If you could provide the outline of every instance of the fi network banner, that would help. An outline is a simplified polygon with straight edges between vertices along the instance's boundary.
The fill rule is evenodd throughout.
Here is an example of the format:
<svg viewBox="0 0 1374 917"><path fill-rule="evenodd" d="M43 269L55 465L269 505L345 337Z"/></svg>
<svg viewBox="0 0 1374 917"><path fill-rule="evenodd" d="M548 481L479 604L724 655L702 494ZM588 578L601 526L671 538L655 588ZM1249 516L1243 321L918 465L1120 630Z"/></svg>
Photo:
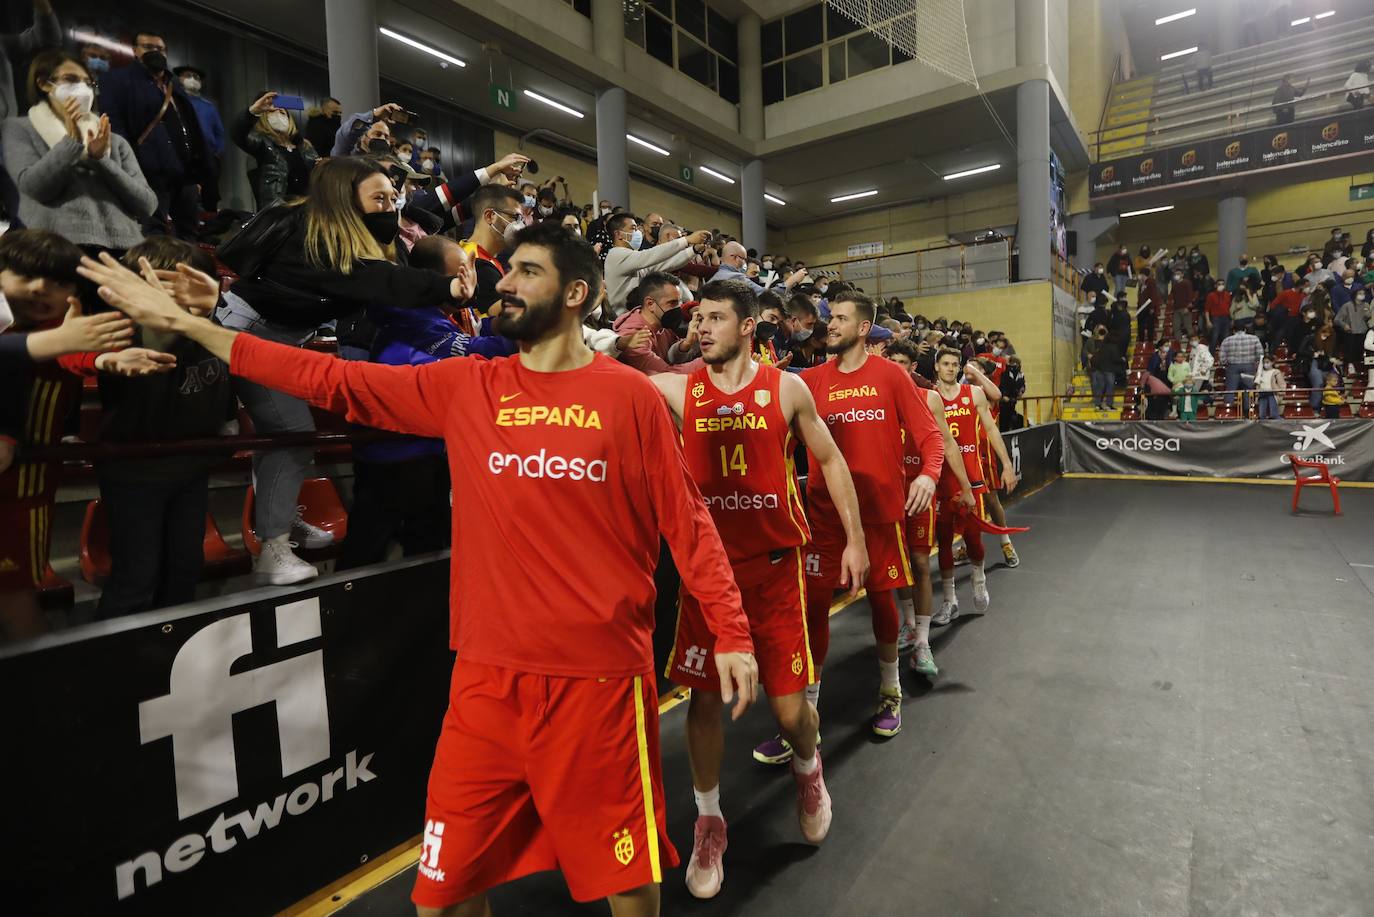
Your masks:
<svg viewBox="0 0 1374 917"><path fill-rule="evenodd" d="M1003 433L1003 438L1014 467L1021 479L1012 497L1035 490L1059 475L1061 470L1063 441L1059 423L1054 422Z"/></svg>
<svg viewBox="0 0 1374 917"><path fill-rule="evenodd" d="M1291 453L1330 465L1336 474L1348 481L1374 481L1374 424L1366 419L1322 420L1298 420L1225 422L1164 422L1064 423L1064 471L1071 472L1292 479L1286 456Z"/></svg>
<svg viewBox="0 0 1374 917"><path fill-rule="evenodd" d="M426 779L447 700L452 658L448 648L448 560L416 560L301 590L270 589L97 625L0 653L0 690L7 699L3 726L7 747L0 770L7 793L0 892L10 914L246 915L275 913L419 832L423 819Z"/></svg>

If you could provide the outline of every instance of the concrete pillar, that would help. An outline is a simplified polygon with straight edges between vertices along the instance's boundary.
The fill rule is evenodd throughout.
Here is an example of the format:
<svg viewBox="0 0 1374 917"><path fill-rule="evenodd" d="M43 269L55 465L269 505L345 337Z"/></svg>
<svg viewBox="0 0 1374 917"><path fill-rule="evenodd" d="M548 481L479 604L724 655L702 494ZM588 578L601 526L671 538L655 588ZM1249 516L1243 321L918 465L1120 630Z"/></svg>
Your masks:
<svg viewBox="0 0 1374 917"><path fill-rule="evenodd" d="M1024 280L1044 280L1051 278L1049 99L1049 84L1045 79L1024 81L1017 88L1017 154L1019 279Z"/></svg>
<svg viewBox="0 0 1374 917"><path fill-rule="evenodd" d="M1015 26L1016 62L1018 66L1039 65L1047 65L1049 60L1048 39L1048 19L1047 0L1015 0Z"/></svg>
<svg viewBox="0 0 1374 917"><path fill-rule="evenodd" d="M1245 252L1247 245L1247 199L1243 194L1235 193L1218 199L1218 246L1217 259L1212 265L1214 275L1224 277L1227 271L1236 265L1241 254Z"/></svg>
<svg viewBox="0 0 1374 917"><path fill-rule="evenodd" d="M753 159L744 164L741 177L741 201L743 244L748 248L755 248L761 253L768 250L766 222L766 202L764 198L764 185L763 164L761 160Z"/></svg>
<svg viewBox="0 0 1374 917"><path fill-rule="evenodd" d="M624 9L622 0L592 0L593 49L597 57L619 70L623 70L625 57L624 50L625 38Z"/></svg>
<svg viewBox="0 0 1374 917"><path fill-rule="evenodd" d="M740 103L739 108L739 132L751 140L762 140L764 136L764 121L762 91L761 20L757 14L748 11L737 22Z"/></svg>
<svg viewBox="0 0 1374 917"><path fill-rule="evenodd" d="M630 208L629 178L626 154L626 95L624 89L616 86L598 91L596 102L597 171L598 183L597 191L599 200L608 200L614 204Z"/></svg>
<svg viewBox="0 0 1374 917"><path fill-rule="evenodd" d="M326 31L330 94L340 100L345 115L370 110L380 105L377 44L377 26L375 0L325 0Z"/></svg>

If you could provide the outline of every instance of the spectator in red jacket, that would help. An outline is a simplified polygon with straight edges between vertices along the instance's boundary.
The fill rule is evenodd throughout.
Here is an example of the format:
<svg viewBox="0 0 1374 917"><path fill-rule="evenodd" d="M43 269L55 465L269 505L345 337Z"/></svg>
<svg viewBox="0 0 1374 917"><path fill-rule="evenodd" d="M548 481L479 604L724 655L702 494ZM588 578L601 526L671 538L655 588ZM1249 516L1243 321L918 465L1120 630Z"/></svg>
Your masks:
<svg viewBox="0 0 1374 917"><path fill-rule="evenodd" d="M1173 332L1176 339L1183 341L1193 334L1194 328L1193 314L1195 294L1191 280L1180 271L1176 270L1173 276L1173 282L1170 290L1169 297L1173 312Z"/></svg>
<svg viewBox="0 0 1374 917"><path fill-rule="evenodd" d="M1227 291L1225 281L1219 278L1214 285L1214 289L1207 294L1204 307L1210 331L1210 343L1213 350L1217 348L1222 340L1229 336L1231 328L1230 310L1232 294Z"/></svg>

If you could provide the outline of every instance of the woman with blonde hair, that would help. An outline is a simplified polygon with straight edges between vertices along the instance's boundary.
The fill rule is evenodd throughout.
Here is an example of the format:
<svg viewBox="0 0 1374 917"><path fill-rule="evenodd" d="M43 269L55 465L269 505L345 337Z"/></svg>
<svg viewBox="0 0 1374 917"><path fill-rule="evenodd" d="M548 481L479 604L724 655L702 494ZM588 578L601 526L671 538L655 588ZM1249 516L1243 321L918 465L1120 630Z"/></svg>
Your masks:
<svg viewBox="0 0 1374 917"><path fill-rule="evenodd" d="M469 299L473 281L408 267L395 242L399 227L395 205L396 191L384 166L371 158L349 157L324 161L312 172L308 196L301 202L275 205L254 218L238 235L220 247L219 257L242 277L225 295L217 317L221 325L282 343L305 345L327 321L348 320L372 304L415 309ZM292 534L309 549L330 544L332 535L299 519L296 497L313 457L312 448L267 450L253 456L256 514L255 529L263 547L253 569L259 582L283 585L314 578L318 570L292 553ZM241 380L235 380L237 393L260 434L314 431L310 407L302 400Z"/></svg>
<svg viewBox="0 0 1374 917"><path fill-rule="evenodd" d="M257 210L263 210L280 201L299 199L308 192L310 173L319 160L318 152L300 133L289 111L273 105L277 92L266 92L248 108L239 112L230 123L229 132L234 143L255 159L256 165L249 173Z"/></svg>

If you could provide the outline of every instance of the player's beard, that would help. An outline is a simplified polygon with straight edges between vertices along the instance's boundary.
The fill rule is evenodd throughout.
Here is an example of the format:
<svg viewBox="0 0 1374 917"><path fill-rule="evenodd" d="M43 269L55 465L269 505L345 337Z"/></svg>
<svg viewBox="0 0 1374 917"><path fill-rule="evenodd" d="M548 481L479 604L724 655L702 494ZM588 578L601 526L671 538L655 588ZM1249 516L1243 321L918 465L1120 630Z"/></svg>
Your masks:
<svg viewBox="0 0 1374 917"><path fill-rule="evenodd" d="M742 349L741 341L737 339L733 347L726 349L718 342L714 342L713 353L709 356L703 355L702 360L709 365L723 365L738 356Z"/></svg>
<svg viewBox="0 0 1374 917"><path fill-rule="evenodd" d="M827 341L826 352L832 355L841 354L853 347L858 340L857 336L848 339L842 338L837 342L832 344Z"/></svg>
<svg viewBox="0 0 1374 917"><path fill-rule="evenodd" d="M504 297L504 303L524 308L519 316L513 315L510 311L505 309L494 318L493 329L496 333L517 341L531 342L543 339L557 326L559 317L559 307L557 298L543 302L531 302L515 297Z"/></svg>

